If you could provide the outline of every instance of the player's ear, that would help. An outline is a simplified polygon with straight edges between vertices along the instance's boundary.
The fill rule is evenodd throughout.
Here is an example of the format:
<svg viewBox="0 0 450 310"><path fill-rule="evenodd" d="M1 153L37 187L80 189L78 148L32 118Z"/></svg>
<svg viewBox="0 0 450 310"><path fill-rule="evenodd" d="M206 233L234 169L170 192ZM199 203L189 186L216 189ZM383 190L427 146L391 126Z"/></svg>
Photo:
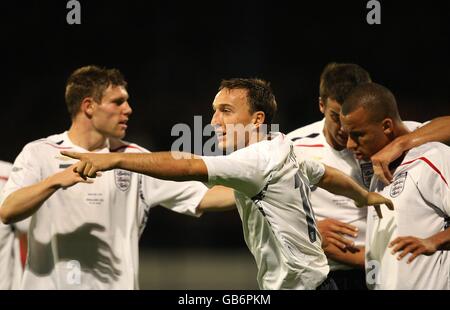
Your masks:
<svg viewBox="0 0 450 310"><path fill-rule="evenodd" d="M323 101L321 97L319 97L319 108L321 112L321 113L325 114L325 104L324 99Z"/></svg>
<svg viewBox="0 0 450 310"><path fill-rule="evenodd" d="M392 119L391 118L387 118L382 121L382 126L384 134L388 136L392 135L394 131L394 123Z"/></svg>
<svg viewBox="0 0 450 310"><path fill-rule="evenodd" d="M94 101L91 97L87 97L82 100L80 107L81 112L87 116L88 118L92 117L94 110Z"/></svg>
<svg viewBox="0 0 450 310"><path fill-rule="evenodd" d="M253 123L257 129L259 127L263 124L264 124L265 118L265 113L262 111L258 111L254 113L253 118Z"/></svg>

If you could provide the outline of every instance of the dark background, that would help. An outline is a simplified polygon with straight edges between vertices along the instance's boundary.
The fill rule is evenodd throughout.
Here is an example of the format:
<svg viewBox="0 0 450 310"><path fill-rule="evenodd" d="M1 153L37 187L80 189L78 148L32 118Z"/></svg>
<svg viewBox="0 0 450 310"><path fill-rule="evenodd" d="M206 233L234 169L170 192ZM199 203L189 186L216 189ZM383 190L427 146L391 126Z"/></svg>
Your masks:
<svg viewBox="0 0 450 310"><path fill-rule="evenodd" d="M82 25L67 25L66 20L66 0L4 2L0 5L1 25L2 104L0 118L3 130L0 158L11 162L27 142L68 129L70 120L64 105L64 89L66 78L77 67L89 64L120 68L129 82L130 102L134 110L128 131L127 140L135 142L153 151L168 150L175 139L170 133L175 123L193 124L193 115L204 115L204 123L209 122L212 101L221 79L233 77L261 77L271 82L279 104L278 122L282 131L287 132L321 118L317 105L319 75L324 66L330 61L358 63L371 73L373 80L390 88L396 94L403 119L425 121L440 115L450 114L449 92L449 28L450 6L448 1L381 1L381 25L367 25L366 20L366 1L109 1L101 0L81 1ZM244 247L239 219L237 213L207 214L198 220L156 208L151 213L148 227L141 243L148 247Z"/></svg>

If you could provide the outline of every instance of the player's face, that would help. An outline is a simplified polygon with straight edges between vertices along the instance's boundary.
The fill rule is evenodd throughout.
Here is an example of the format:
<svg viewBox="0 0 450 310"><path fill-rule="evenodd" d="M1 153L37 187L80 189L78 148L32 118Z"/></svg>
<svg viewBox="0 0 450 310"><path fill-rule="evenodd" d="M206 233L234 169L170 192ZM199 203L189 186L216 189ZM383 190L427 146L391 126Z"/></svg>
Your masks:
<svg viewBox="0 0 450 310"><path fill-rule="evenodd" d="M93 106L92 123L95 129L101 134L109 138L116 138L121 139L126 135L127 123L132 112L132 110L128 102L128 94L125 88L121 86L109 86L104 92L100 103L94 102Z"/></svg>
<svg viewBox="0 0 450 310"><path fill-rule="evenodd" d="M231 89L223 88L215 97L213 104L214 113L211 120L211 125L215 126L215 131L218 141L219 148L223 150L235 150L241 147L248 145L249 136L247 130L241 130L244 128L250 128L254 121L254 115L250 112L250 108L247 97L247 90L243 89Z"/></svg>
<svg viewBox="0 0 450 310"><path fill-rule="evenodd" d="M340 150L346 147L347 138L347 134L342 130L341 126L340 117L341 105L337 101L327 98L326 102L320 101L320 109L325 117L324 133L327 139L327 142L334 148Z"/></svg>
<svg viewBox="0 0 450 310"><path fill-rule="evenodd" d="M348 114L345 116L341 113L340 118L343 129L348 135L347 148L354 152L357 159L370 160L371 156L376 153L389 143L389 139L385 134L383 127L383 123L370 120L368 113L364 108L360 107L353 112Z"/></svg>

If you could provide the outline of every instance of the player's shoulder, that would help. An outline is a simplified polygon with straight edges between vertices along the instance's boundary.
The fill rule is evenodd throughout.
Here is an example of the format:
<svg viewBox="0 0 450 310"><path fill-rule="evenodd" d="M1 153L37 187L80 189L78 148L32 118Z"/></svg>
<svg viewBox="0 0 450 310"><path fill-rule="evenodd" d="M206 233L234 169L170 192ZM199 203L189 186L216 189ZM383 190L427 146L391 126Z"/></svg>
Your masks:
<svg viewBox="0 0 450 310"><path fill-rule="evenodd" d="M308 149L320 149L325 147L326 141L322 133L313 136L301 138L294 141L293 140L293 145L296 147Z"/></svg>
<svg viewBox="0 0 450 310"><path fill-rule="evenodd" d="M120 140L116 140L112 141L111 139L110 144L110 152L115 153L149 153L149 151L145 148L137 144L126 141Z"/></svg>
<svg viewBox="0 0 450 310"><path fill-rule="evenodd" d="M428 142L414 148L409 151L405 157L405 160L423 157L438 158L447 158L450 151L450 147L442 143L438 142Z"/></svg>
<svg viewBox="0 0 450 310"><path fill-rule="evenodd" d="M24 151L33 152L39 149L46 148L51 148L63 150L63 149L67 149L69 148L63 146L65 141L63 132L62 134L57 134L51 135L47 137L38 139L30 142L25 145L23 149Z"/></svg>
<svg viewBox="0 0 450 310"><path fill-rule="evenodd" d="M281 132L271 132L268 139L261 142L260 145L269 150L270 150L274 151L279 149L282 148L290 149L293 144L293 143L287 136L287 135Z"/></svg>
<svg viewBox="0 0 450 310"><path fill-rule="evenodd" d="M427 172L431 173L435 172L441 175L445 169L449 169L445 167L449 167L450 153L450 147L444 144L437 142L429 142L414 148L409 151L402 162L401 166L400 166L402 170L409 170L413 174L415 174L419 176Z"/></svg>
<svg viewBox="0 0 450 310"><path fill-rule="evenodd" d="M292 149L292 141L286 137L286 135L280 132L271 132L266 139L263 140L256 143L253 143L230 154L230 158L239 158L245 160L251 161L255 160L255 163L261 164L265 163L267 164L270 162L278 162L289 155Z"/></svg>
<svg viewBox="0 0 450 310"><path fill-rule="evenodd" d="M306 138L312 138L316 137L320 135L323 129L324 125L324 120L320 120L320 121L315 122L299 128L287 134L288 138L295 142L295 141Z"/></svg>
<svg viewBox="0 0 450 310"><path fill-rule="evenodd" d="M415 121L403 121L403 124L411 131L413 131L423 126L423 124L419 122Z"/></svg>
<svg viewBox="0 0 450 310"><path fill-rule="evenodd" d="M0 178L5 177L7 177L10 173L13 165L11 163L3 161L0 160Z"/></svg>

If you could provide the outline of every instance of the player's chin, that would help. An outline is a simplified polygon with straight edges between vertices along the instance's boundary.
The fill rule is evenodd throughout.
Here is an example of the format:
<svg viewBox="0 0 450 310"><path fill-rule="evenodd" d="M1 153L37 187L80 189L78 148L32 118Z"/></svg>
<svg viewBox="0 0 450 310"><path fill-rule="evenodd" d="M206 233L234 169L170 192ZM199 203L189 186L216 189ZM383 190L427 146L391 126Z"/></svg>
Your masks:
<svg viewBox="0 0 450 310"><path fill-rule="evenodd" d="M335 140L340 146L345 147L346 147L347 141L348 138L346 136L336 135Z"/></svg>
<svg viewBox="0 0 450 310"><path fill-rule="evenodd" d="M231 143L234 141L229 142L228 143L226 139L221 140L223 141L219 141L218 146L219 149L224 152L229 153L227 154L234 152L236 149L236 147L234 143Z"/></svg>
<svg viewBox="0 0 450 310"><path fill-rule="evenodd" d="M112 137L118 139L122 139L124 138L126 134L126 130L124 129L119 129L115 131L112 135Z"/></svg>
<svg viewBox="0 0 450 310"><path fill-rule="evenodd" d="M217 146L218 149L222 151L226 150L227 146L226 144L226 140L223 138L219 140Z"/></svg>
<svg viewBox="0 0 450 310"><path fill-rule="evenodd" d="M365 155L364 153L355 153L355 156L357 160L370 161L370 156Z"/></svg>

